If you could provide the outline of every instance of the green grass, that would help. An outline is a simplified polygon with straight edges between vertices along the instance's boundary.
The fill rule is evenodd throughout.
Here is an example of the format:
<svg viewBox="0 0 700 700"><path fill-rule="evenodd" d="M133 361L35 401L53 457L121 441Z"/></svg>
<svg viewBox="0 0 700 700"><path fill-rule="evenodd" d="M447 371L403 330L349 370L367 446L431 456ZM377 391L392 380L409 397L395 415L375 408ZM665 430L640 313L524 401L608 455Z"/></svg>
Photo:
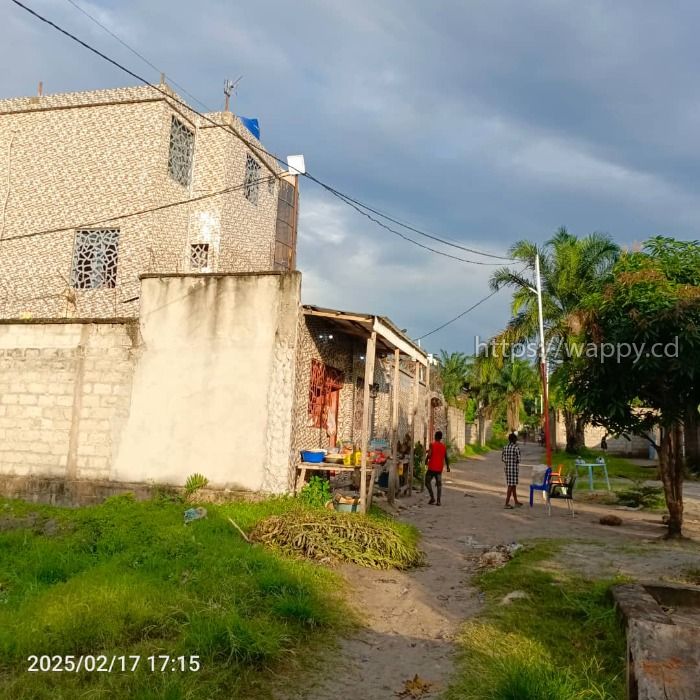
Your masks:
<svg viewBox="0 0 700 700"><path fill-rule="evenodd" d="M507 438L492 438L487 441L485 447L478 444L466 445L463 454L464 457L471 458L487 454L492 451L500 451L507 442Z"/></svg>
<svg viewBox="0 0 700 700"><path fill-rule="evenodd" d="M560 544L552 541L538 544L519 553L504 567L478 576L474 583L487 594L484 613L465 625L459 639L461 650L458 675L445 696L450 700L617 700L624 695L625 638L608 593L613 581L588 581L579 577L545 571L540 565L555 556ZM515 600L508 605L499 604L505 595L515 590L524 591L530 598Z"/></svg>
<svg viewBox="0 0 700 700"><path fill-rule="evenodd" d="M0 696L20 700L91 698L269 698L271 678L299 669L314 649L331 647L338 630L354 622L342 601L340 579L330 570L307 562L284 558L258 545L248 545L227 520L230 516L246 531L268 515L282 515L304 508L295 500L282 498L253 503L207 505L208 518L183 525L184 504L165 499L137 503L128 497L116 497L99 506L69 510L12 501L0 502ZM32 654L199 655L202 666L200 672L150 673L143 668L135 673L27 673L27 657ZM399 526L398 531L413 542L417 536L412 529ZM376 521L397 529L385 516L370 515Z"/></svg>
<svg viewBox="0 0 700 700"><path fill-rule="evenodd" d="M464 457L468 458L472 458L486 454L492 450L488 447L477 444L467 445L466 444L463 454Z"/></svg>
<svg viewBox="0 0 700 700"><path fill-rule="evenodd" d="M576 456L562 451L557 451L552 454L552 465L565 464L565 471L573 471L575 460L579 457L587 461L594 461L599 457L605 458L609 478L614 479L645 480L652 480L657 479L657 469L638 465L628 458L606 454L599 450L591 450L587 448L580 450ZM587 470L579 470L580 478L587 477ZM603 472L594 469L594 477ZM604 479L601 483L596 477L593 484L600 483L604 484Z"/></svg>

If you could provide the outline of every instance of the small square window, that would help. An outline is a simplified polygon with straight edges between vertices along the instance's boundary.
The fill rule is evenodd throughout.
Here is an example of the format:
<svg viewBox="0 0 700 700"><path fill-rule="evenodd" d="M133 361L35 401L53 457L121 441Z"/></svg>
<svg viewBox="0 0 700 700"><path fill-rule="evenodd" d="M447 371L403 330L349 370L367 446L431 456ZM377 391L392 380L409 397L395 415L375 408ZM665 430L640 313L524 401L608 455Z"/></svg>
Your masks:
<svg viewBox="0 0 700 700"><path fill-rule="evenodd" d="M117 278L118 244L119 229L98 229L96 230L81 230L76 232L71 279L71 286L77 289L115 288Z"/></svg>
<svg viewBox="0 0 700 700"><path fill-rule="evenodd" d="M209 269L209 243L198 243L190 245L190 266L192 270L205 271Z"/></svg>
<svg viewBox="0 0 700 700"><path fill-rule="evenodd" d="M179 183L185 186L189 185L191 180L194 145L194 132L190 129L182 122L173 116L171 122L170 142L169 149L168 170L171 177Z"/></svg>
<svg viewBox="0 0 700 700"><path fill-rule="evenodd" d="M244 185L244 195L252 204L258 204L259 184L261 165L248 153L246 161L246 167Z"/></svg>

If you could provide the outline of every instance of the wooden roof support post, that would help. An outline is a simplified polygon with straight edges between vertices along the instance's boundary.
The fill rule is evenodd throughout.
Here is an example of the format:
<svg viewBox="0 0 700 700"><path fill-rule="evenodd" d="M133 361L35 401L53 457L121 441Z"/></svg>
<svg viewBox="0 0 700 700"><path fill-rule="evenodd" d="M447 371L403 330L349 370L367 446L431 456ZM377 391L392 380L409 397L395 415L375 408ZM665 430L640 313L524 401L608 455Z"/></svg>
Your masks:
<svg viewBox="0 0 700 700"><path fill-rule="evenodd" d="M367 464L368 460L367 449L369 440L370 400L370 386L373 382L374 378L375 357L376 351L376 331L373 331L367 341L365 359L365 369L363 399L362 431L361 436L361 466L360 489L360 509L362 513L366 513L367 509ZM368 488L373 489L373 484L370 484Z"/></svg>
<svg viewBox="0 0 700 700"><path fill-rule="evenodd" d="M411 437L408 471L407 479L408 481L408 487L407 491L409 496L412 495L414 464L414 458L416 430L416 421L419 396L419 380L420 366L418 361L414 361L413 395L411 405L411 411L409 415L409 430Z"/></svg>
<svg viewBox="0 0 700 700"><path fill-rule="evenodd" d="M431 366L429 362L426 369L426 407L424 432L425 436L425 442L424 446L427 454L427 450L429 445L432 440L432 436L429 435L430 429L431 405L430 378L430 372Z"/></svg>
<svg viewBox="0 0 700 700"><path fill-rule="evenodd" d="M398 452L397 448L398 434L399 399L400 367L400 351L397 347L394 351L394 369L392 387L392 414L391 437L391 460L389 468L388 491L387 498L389 503L393 504L395 499L397 483L397 468Z"/></svg>

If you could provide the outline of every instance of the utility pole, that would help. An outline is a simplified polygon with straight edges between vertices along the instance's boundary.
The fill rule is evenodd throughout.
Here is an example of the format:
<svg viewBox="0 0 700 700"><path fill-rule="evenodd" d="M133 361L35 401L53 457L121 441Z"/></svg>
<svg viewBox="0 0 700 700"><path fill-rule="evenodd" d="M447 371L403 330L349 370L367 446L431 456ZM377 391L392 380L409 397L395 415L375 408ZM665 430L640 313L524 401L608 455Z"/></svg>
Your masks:
<svg viewBox="0 0 700 700"><path fill-rule="evenodd" d="M540 344L540 367L543 390L543 404L546 456L546 465L552 467L552 452L549 415L548 380L548 376L547 361L545 349L545 342L543 318L542 297L539 255L536 255L535 262L536 292L537 296Z"/></svg>

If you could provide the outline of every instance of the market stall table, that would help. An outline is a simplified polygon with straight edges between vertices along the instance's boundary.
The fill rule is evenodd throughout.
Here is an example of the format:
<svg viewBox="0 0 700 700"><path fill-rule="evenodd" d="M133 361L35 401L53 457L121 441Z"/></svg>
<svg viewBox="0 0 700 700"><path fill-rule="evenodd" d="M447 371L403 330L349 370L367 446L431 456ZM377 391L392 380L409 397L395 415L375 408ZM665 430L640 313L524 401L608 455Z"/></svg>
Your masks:
<svg viewBox="0 0 700 700"><path fill-rule="evenodd" d="M341 464L337 464L326 462L301 462L297 468L297 475L294 487L295 496L305 481L307 471L325 471L342 472L340 471L353 472L358 471L362 468L358 466L348 466ZM370 502L375 476L375 465L370 468L368 465L366 472L369 476Z"/></svg>

